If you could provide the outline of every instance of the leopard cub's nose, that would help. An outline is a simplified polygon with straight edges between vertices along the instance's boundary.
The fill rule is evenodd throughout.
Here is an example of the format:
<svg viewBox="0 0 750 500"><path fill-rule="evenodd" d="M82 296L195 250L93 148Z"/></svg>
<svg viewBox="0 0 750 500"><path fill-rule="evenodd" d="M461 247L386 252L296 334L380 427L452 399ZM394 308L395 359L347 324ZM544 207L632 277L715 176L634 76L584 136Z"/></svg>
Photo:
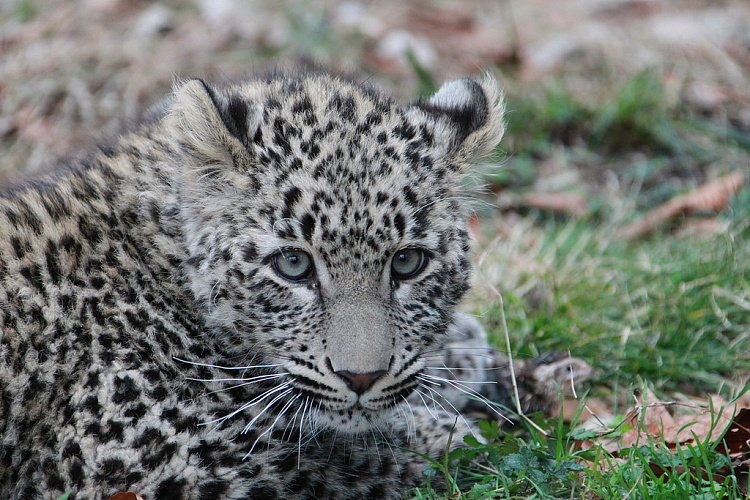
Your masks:
<svg viewBox="0 0 750 500"><path fill-rule="evenodd" d="M366 373L356 373L343 370L334 372L347 383L348 387L357 394L361 395L371 387L377 379L387 372L382 370Z"/></svg>

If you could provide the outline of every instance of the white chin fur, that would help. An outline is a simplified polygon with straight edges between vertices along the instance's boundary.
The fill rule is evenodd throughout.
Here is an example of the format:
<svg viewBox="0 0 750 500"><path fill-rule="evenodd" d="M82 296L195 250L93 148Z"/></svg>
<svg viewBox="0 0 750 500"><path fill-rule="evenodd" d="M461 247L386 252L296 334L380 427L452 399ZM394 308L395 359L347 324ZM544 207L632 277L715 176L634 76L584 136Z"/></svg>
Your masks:
<svg viewBox="0 0 750 500"><path fill-rule="evenodd" d="M358 434L367 432L375 428L383 427L388 421L393 409L373 411L364 409L351 409L343 411L316 410L312 416L311 421L314 426L325 428L348 434Z"/></svg>

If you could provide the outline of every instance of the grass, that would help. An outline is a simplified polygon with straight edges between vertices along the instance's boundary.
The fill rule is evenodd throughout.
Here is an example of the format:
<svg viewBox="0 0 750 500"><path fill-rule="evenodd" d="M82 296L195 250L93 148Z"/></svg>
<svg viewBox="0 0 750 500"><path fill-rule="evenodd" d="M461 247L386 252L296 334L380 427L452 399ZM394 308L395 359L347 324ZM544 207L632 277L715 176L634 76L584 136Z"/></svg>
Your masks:
<svg viewBox="0 0 750 500"><path fill-rule="evenodd" d="M503 215L485 207L480 220L484 242L478 256L478 287L469 304L487 328L495 345L504 346L503 314L506 320L515 357L530 357L556 350L568 351L594 365L593 392L613 402L614 411L623 414L637 384L646 383L667 400L686 391L693 397L718 392L728 399L747 389L750 348L750 190L747 186L720 215L702 214L725 227L706 237L681 235L670 226L645 239L630 242L614 238L614 230L675 195L692 189L709 177L748 165L748 142L736 130L695 115L668 94L654 72L644 71L613 88L610 97L594 104L581 102L563 87L552 86L536 96L509 95L509 137L504 165L487 178L493 192L533 190L540 177L537 166L559 154L564 168L577 174L573 179L594 178L608 168L618 181L616 190L592 183L583 187L592 214L575 220L531 209L502 224ZM729 465L729 458L716 451L717 441L673 447L649 439L613 455L597 446L583 452L579 445L580 431L555 421L539 422L552 436L543 435L530 426L500 432L486 425L482 430L489 444L469 441L470 449L454 451L427 476L427 483L411 497L417 499L464 498L534 498L727 499L744 498L733 475L717 477L711 473ZM504 310L490 290L500 291ZM582 191L574 182L562 189Z"/></svg>
<svg viewBox="0 0 750 500"><path fill-rule="evenodd" d="M602 381L611 381L615 387L637 375L666 390L687 382L698 390L712 389L731 379L732 373L750 366L750 187L742 190L718 221L727 227L706 238L673 235L668 229L642 241L628 242L614 239L615 230L668 198L694 187L711 173L748 164L748 152L726 137L706 132L700 141L694 139L694 129L684 126L691 113L672 100L653 71L643 71L612 89L612 100L593 106L582 104L564 89L554 88L538 100L509 98L510 159L489 182L506 182L519 192L540 176L530 165L542 163L557 151L563 150L563 168L575 173L566 189L580 190L581 178L597 174L595 166L575 161L585 149L618 179L616 191L590 181L583 192L592 208L590 216L572 220L532 210L513 226L503 228L503 238L495 238L498 213L487 213L485 238L490 242L480 251L479 281L502 291L513 349L520 355L535 355L553 350L569 350L596 365ZM477 299L473 305L501 346L498 301ZM707 155L727 154L725 165L705 168ZM634 150L642 154L639 162L626 161Z"/></svg>
<svg viewBox="0 0 750 500"><path fill-rule="evenodd" d="M491 242L480 256L480 281L500 287L515 356L533 356L554 350L567 350L593 364L598 375L592 382L597 391L616 401L632 394L636 380L646 380L662 394L674 394L688 386L696 394L723 392L728 397L743 391L736 378L746 378L750 357L750 209L750 189L743 190L723 218L728 228L711 239L682 238L662 233L645 240L628 243L611 239L613 227L595 220L561 221L538 214L529 216L508 234ZM579 440L590 436L555 420L537 422L551 435L543 435L530 425L499 430L497 424L481 423L487 445L468 439L469 449L452 451L446 462L434 464L434 470L428 471L425 486L413 493L412 499L521 499L622 498L639 499L744 499L734 475L717 476L713 473L730 465L730 459L715 449L719 441L670 446L650 439L620 451L617 457L597 446L582 451ZM473 300L474 311L482 315L496 345L503 346L500 305L481 290Z"/></svg>
<svg viewBox="0 0 750 500"><path fill-rule="evenodd" d="M552 420L545 423L551 432L547 434L539 433L534 426L526 425L511 432L501 432L496 423L481 422L482 437L488 442L482 443L470 436L465 439L468 447L452 451L443 462L434 462L425 472L426 484L415 490L409 500L470 499L474 500L497 499L608 499L619 498L642 499L703 499L730 500L746 498L738 484L738 478L725 472L731 467L731 459L716 448L718 442L699 441L670 448L665 442L649 439L619 451L616 456L597 445L585 450L580 444L592 434L578 432L558 421ZM637 425L645 426L643 420Z"/></svg>
<svg viewBox="0 0 750 500"><path fill-rule="evenodd" d="M629 244L611 240L611 231L585 222L547 223L536 241L524 248L513 241L496 241L482 263L495 275L515 276L515 282L502 286L513 349L524 356L554 350L568 350L592 362L598 370L602 381L630 380L639 375L661 387L688 382L698 389L714 388L734 371L750 365L750 285L750 219L746 215L728 222L733 228L713 239L693 241L659 235L648 240ZM495 305L485 303L478 307L486 325L498 335L500 312ZM530 307L529 290L546 299L535 307ZM520 259L525 259L526 271L516 269ZM518 228L528 235L529 227Z"/></svg>
<svg viewBox="0 0 750 500"><path fill-rule="evenodd" d="M746 188L737 198L723 219L728 229L709 239L682 238L663 233L645 240L628 243L612 239L613 226L595 220L561 221L538 214L529 216L502 238L495 239L480 255L480 282L500 288L513 350L518 358L556 350L568 350L592 364L597 372L592 384L597 392L612 400L616 412L618 402L629 398L637 380L645 380L666 397L689 387L692 394L721 393L730 398L743 390L750 361L750 251L750 189ZM696 498L743 498L732 475L721 485L700 471L714 471L728 465L728 458L714 451L716 442L669 450L663 443L647 442L620 452L619 461L603 450L578 451L570 429L548 421L545 425L557 434L551 439L529 428L506 435L489 435L494 441L468 451L453 452L451 469L460 498ZM500 307L490 294L480 291L473 300L474 309L491 332L495 345L504 346ZM414 498L443 498L429 486L415 494ZM601 464L597 467L576 467L586 461ZM481 456L481 465L471 462Z"/></svg>
<svg viewBox="0 0 750 500"><path fill-rule="evenodd" d="M629 397L637 380L646 380L661 396L683 391L736 393L746 378L750 355L750 288L748 284L750 213L750 188L740 193L722 217L728 228L707 239L678 237L667 231L634 243L612 240L615 228L661 202L728 168L747 168L750 136L738 126L698 114L682 103L674 88L667 88L658 72L648 70L617 81L597 95L581 96L552 77L543 84L524 83L509 74L508 96L509 124L502 166L487 179L495 190L532 191L546 175L541 166L553 158L575 176L562 187L584 193L593 209L589 216L575 221L531 210L496 239L497 213L488 214L488 242L480 253L480 284L471 304L500 346L502 342L501 310L487 290L488 285L502 292L512 347L517 356L533 356L553 350L568 350L596 366L593 391L616 402ZM727 462L709 442L669 451L659 442L646 442L620 452L621 466L605 450L579 450L578 432L555 421L540 422L551 437L523 425L508 431L487 423L482 430L489 444L470 443L471 449L456 451L427 471L428 485L414 493L414 498L446 498L431 487L446 484L451 495L469 498L739 498L735 486L697 477L693 470L716 470ZM286 8L291 33L289 46L306 47L304 52L326 61L362 63L361 54L311 5L299 16L292 6ZM39 1L17 0L2 15L18 23L34 21L40 14ZM239 52L251 63L254 55L241 35L233 42L220 42L210 64ZM429 95L439 85L436 79L411 56L421 95ZM107 96L144 87L142 82L113 86L109 75L98 76L106 85L91 85ZM96 59L118 60L118 54L91 55L83 50L89 66L112 74L111 66ZM283 48L262 42L257 54L280 56ZM171 58L176 61L201 61L185 41L184 56ZM207 70L198 63L172 71L200 75ZM24 115L29 104L21 100L22 106L8 112ZM686 64L679 60L665 64L666 69ZM591 466L590 462L613 465L608 469ZM617 186L605 187L605 175ZM235 47L222 55L225 43ZM193 37L204 45L212 39Z"/></svg>
<svg viewBox="0 0 750 500"><path fill-rule="evenodd" d="M643 183L638 202L648 204L654 192L663 198L674 194L673 190L685 188L685 181L692 182L720 162L739 168L746 166L750 143L746 132L727 120L715 120L693 110L680 99L678 89L667 88L656 71L647 69L602 90L602 94L585 99L576 95L561 82L553 81L543 86L527 86L520 90L510 89L507 96L508 126L504 147L509 157L488 181L496 188L508 186L518 189L526 187L539 178L534 165L551 156L556 149L563 148L575 166L595 176L603 170L613 170L622 181L637 178ZM646 157L646 161L633 161L633 157ZM420 82L427 79L420 74Z"/></svg>

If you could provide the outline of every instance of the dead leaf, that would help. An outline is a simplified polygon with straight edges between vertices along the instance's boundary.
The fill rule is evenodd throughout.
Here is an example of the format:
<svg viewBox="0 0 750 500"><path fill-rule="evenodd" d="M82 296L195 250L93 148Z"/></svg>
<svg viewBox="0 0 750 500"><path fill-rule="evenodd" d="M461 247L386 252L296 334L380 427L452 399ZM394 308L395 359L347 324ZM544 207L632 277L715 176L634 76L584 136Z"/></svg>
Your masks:
<svg viewBox="0 0 750 500"><path fill-rule="evenodd" d="M476 22L473 16L466 9L460 8L449 8L425 9L421 6L413 5L409 5L407 13L409 23L415 30L423 32L431 32L440 37L444 37L449 34L462 33L469 32L475 29Z"/></svg>
<svg viewBox="0 0 750 500"><path fill-rule="evenodd" d="M630 447L649 438L659 440L664 437L676 435L679 429L671 414L667 411L666 404L658 400L651 391L647 391L645 395L639 399L639 408L636 408L626 420L633 427L622 436L622 447Z"/></svg>
<svg viewBox="0 0 750 500"><path fill-rule="evenodd" d="M750 408L742 408L734 418L731 425L724 436L723 443L717 449L733 458L744 455L750 456Z"/></svg>
<svg viewBox="0 0 750 500"><path fill-rule="evenodd" d="M740 171L735 171L710 182L690 193L675 197L644 215L641 219L632 223L616 232L616 237L632 240L641 238L649 234L662 225L680 216L693 214L699 212L720 212L726 208L732 196L740 190L746 182L744 173Z"/></svg>
<svg viewBox="0 0 750 500"><path fill-rule="evenodd" d="M718 217L711 217L709 218L691 218L687 219L681 228L676 232L675 236L682 238L690 238L705 239L725 231L727 227L726 223Z"/></svg>
<svg viewBox="0 0 750 500"><path fill-rule="evenodd" d="M669 466L652 462L647 465L656 476L682 476L688 472L691 481L710 480L723 485L728 477L733 476L742 494L747 495L750 470L750 408L737 409L739 400L729 404L717 395L711 396L712 411L701 405L660 401L648 390L638 401L636 407L629 412L624 422L633 426L619 440L609 437L609 431L600 433L598 437L580 442L580 449L589 449L597 445L609 452L612 456L596 462L587 462L586 466L594 470L611 471L621 466L629 466L629 462L619 456L619 450L649 440L653 443L661 443L670 448L685 444L693 445L698 441L715 443L726 428L726 434L716 449L719 453L727 453L732 460L731 464L716 470L710 471L700 467ZM688 410L691 414L675 416L672 409L678 407L682 410Z"/></svg>
<svg viewBox="0 0 750 500"><path fill-rule="evenodd" d="M558 192L554 193L550 192L546 193L541 192L539 193L530 193L523 197L523 203L530 207L554 212L577 217L581 217L589 214L589 204L583 196L571 193Z"/></svg>
<svg viewBox="0 0 750 500"><path fill-rule="evenodd" d="M577 423L582 423L587 421L592 418L596 418L599 421L606 421L608 422L612 420L612 410L609 404L600 399L592 398L586 401L586 405L580 413ZM572 398L567 398L563 400L562 410L563 420L568 423L571 423L578 412L581 404L581 400Z"/></svg>
<svg viewBox="0 0 750 500"><path fill-rule="evenodd" d="M729 457L734 459L731 468L731 473L735 475L739 489L743 494L748 495L748 479L750 476L750 408L743 408L735 416L731 425L724 436L722 443L717 447L717 451L727 453Z"/></svg>
<svg viewBox="0 0 750 500"><path fill-rule="evenodd" d="M115 494L108 499L106 500L143 500L143 498L136 494L132 492L123 492Z"/></svg>

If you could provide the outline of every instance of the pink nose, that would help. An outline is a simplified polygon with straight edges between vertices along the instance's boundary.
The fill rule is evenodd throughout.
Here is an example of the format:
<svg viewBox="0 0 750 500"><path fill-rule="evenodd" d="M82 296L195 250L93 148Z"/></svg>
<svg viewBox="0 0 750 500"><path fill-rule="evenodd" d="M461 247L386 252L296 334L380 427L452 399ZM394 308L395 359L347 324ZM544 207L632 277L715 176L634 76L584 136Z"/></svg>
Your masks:
<svg viewBox="0 0 750 500"><path fill-rule="evenodd" d="M386 372L383 370L367 373L357 373L346 371L340 371L334 372L346 382L349 388L357 394L361 395L371 387L375 381Z"/></svg>

